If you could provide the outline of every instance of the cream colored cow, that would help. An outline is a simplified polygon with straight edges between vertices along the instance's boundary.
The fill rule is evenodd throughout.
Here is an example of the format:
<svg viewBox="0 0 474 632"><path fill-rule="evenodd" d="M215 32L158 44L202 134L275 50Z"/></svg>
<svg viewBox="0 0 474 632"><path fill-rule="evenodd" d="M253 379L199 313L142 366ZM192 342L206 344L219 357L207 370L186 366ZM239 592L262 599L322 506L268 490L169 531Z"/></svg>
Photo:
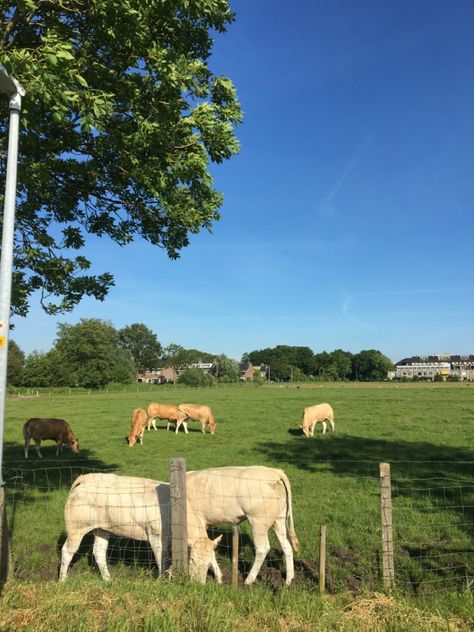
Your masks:
<svg viewBox="0 0 474 632"><path fill-rule="evenodd" d="M314 430L317 423L322 423L323 433L324 435L326 433L327 425L326 420L328 420L333 431L335 427L334 422L334 415L332 407L327 403L321 403L304 409L303 418L302 422L299 427L302 429L306 437L314 436Z"/></svg>
<svg viewBox="0 0 474 632"><path fill-rule="evenodd" d="M196 539L203 529L225 523L237 524L247 519L251 524L256 554L253 565L246 579L245 584L253 583L270 548L268 530L273 527L284 553L286 569L286 584L290 584L294 577L293 547L298 552L299 546L293 523L291 487L288 479L282 470L259 466L248 467L226 467L187 472L187 502L188 536L191 540ZM192 570L195 577L204 578L208 567L204 564L196 566L192 561Z"/></svg>
<svg viewBox="0 0 474 632"><path fill-rule="evenodd" d="M137 540L148 541L153 551L160 572L166 570L169 564L170 520L170 484L144 478L121 476L109 473L92 473L79 476L74 482L66 502L64 514L67 538L62 548L61 563L59 579L64 582L71 561L85 535L92 531L94 535L93 553L102 577L106 581L111 580L106 561L109 533ZM206 567L206 571L211 566L218 582L222 582L222 575L215 557L215 550L222 536L213 541L209 540L205 528L196 528L196 520L192 520L194 527L187 541L191 551L190 565L192 578L205 581L201 573L198 577L192 569Z"/></svg>

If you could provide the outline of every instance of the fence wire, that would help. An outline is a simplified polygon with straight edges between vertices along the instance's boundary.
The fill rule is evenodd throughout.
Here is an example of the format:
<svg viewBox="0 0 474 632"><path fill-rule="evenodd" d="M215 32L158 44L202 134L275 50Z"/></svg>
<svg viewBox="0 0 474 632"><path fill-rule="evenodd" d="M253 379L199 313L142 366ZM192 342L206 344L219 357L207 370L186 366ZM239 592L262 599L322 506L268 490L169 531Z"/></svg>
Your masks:
<svg viewBox="0 0 474 632"><path fill-rule="evenodd" d="M328 592L381 587L381 522L378 462L319 461L303 468L296 462L285 465L291 487L295 528L302 549L295 557L295 583L314 590L319 580L319 529L321 524L327 524L327 561L326 580ZM406 463L392 463L393 539L396 589L414 594L425 594L451 591L472 590L474 581L474 481L464 478L410 476L413 469ZM72 484L80 474L109 472L92 468L86 462L76 461L71 466L58 461L40 466L19 462L6 472L7 512L15 577L23 579L56 581L65 535L64 508ZM117 534L110 537L106 559L112 575L158 574L156 560L148 541L137 539L136 518L130 519L131 511L140 507L142 523L150 523L155 508L142 500L143 492L136 487L131 494L124 490L117 496L105 486L99 487L94 500L95 505L108 504ZM244 492L233 483L227 486L221 479L200 492L207 505L215 509L228 504L243 493L250 500L249 510L261 509L262 516L271 519L271 506L276 497L269 494L264 480L255 477L247 480ZM279 540L270 528L270 547L256 580L279 587L285 580L285 560ZM230 583L232 560L232 525L216 518L208 533L211 539L223 535L216 552L224 583ZM238 570L240 584L247 577L255 558L255 535L249 522L240 525ZM84 537L71 565L70 573L98 573L92 553L93 536ZM80 519L93 521L94 516L88 513L92 502L86 502ZM160 507L159 520L165 520L170 508L165 504ZM169 562L169 549L160 559L165 569ZM474 464L464 464L465 471Z"/></svg>

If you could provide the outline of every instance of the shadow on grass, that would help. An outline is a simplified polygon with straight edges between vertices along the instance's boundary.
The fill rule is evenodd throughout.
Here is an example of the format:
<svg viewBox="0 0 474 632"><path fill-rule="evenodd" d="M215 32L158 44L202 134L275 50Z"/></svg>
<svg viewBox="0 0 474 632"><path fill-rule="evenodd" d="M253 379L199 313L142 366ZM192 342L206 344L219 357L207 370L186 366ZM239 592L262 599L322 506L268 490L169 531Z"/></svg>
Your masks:
<svg viewBox="0 0 474 632"><path fill-rule="evenodd" d="M399 473L406 479L442 477L460 480L473 479L474 450L438 445L425 442L392 441L332 433L328 431L324 436L320 433L311 438L304 437L298 429L289 429L289 434L294 438L289 441L256 443L255 449L271 461L282 464L287 463L299 469L311 472L317 472L329 468L334 474L343 476L360 474L362 466L373 465L373 474L378 476L378 462L392 462L392 477L397 477Z"/></svg>
<svg viewBox="0 0 474 632"><path fill-rule="evenodd" d="M391 463L392 492L395 509L400 517L406 507L420 514L434 511L439 513L439 532L449 540L449 531L451 527L471 537L474 532L474 451L466 448L437 445L427 442L392 441L331 433L317 435L309 439L292 429L288 433L295 438L282 442L260 442L255 449L271 462L280 464L283 469L286 465L303 471L310 475L329 472L339 477L352 477L356 479L364 476L378 478L380 461ZM437 544L426 542L426 534L420 534L420 546L404 547L396 564L408 567L407 575L419 576L444 561L445 568L438 569L438 579L445 574L456 578L456 584L461 585L465 574L469 575L465 561L472 558L474 550L471 545L460 551L450 547L443 549ZM416 581L412 579L413 592L417 591ZM415 569L410 568L410 564L415 564Z"/></svg>

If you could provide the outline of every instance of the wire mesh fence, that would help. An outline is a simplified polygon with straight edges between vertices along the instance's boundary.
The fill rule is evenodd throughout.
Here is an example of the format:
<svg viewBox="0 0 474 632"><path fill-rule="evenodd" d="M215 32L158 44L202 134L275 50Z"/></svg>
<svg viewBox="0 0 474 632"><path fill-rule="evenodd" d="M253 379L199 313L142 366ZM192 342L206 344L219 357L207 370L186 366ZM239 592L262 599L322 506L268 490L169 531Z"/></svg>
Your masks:
<svg viewBox="0 0 474 632"><path fill-rule="evenodd" d="M302 549L294 557L295 583L314 591L320 580L320 525L327 524L326 585L328 592L381 587L383 583L381 493L378 462L318 461L303 469L296 462L285 468L290 482L295 529ZM418 469L407 463L392 463L393 562L396 589L418 595L446 591L472 590L474 574L474 480L465 474L473 471L474 463L463 463L460 477L434 476L412 476ZM8 523L10 533L14 576L20 579L56 581L58 576L62 548L66 539L64 509L71 486L78 476L90 473L112 473L104 468L95 468L85 461L76 460L67 466L63 461L35 462L11 464L5 473ZM112 576L142 573L158 575L158 564L150 543L150 528L142 539L137 538L137 507L143 524L149 525L155 518L149 516L157 508L144 501L141 489L127 490L114 499L109 488L99 485L93 501L84 504L83 517L94 522L89 505L110 505L109 517L114 523L115 534L109 537L106 559ZM256 580L278 587L284 584L288 567L281 540L271 528L276 519L271 510L278 493L270 494L261 478L254 476L246 479L244 492L233 482L227 486L220 480L205 489L192 487L192 494L200 492L210 510L217 512L237 497L248 498L247 515L262 515L262 523L257 530L269 532L269 546ZM215 553L225 583L231 583L234 515L224 516L222 512L207 523L209 539L214 540L222 535ZM256 556L256 539L260 553L267 547L252 523L244 522L239 526L237 571L239 584L248 577ZM70 570L72 574L98 573L93 553L93 535L82 537ZM161 528L165 525L170 508L163 500L158 512ZM163 567L168 568L172 554L165 542L166 553L162 559ZM140 475L148 479L149 473L140 471ZM432 464L433 473L439 464Z"/></svg>

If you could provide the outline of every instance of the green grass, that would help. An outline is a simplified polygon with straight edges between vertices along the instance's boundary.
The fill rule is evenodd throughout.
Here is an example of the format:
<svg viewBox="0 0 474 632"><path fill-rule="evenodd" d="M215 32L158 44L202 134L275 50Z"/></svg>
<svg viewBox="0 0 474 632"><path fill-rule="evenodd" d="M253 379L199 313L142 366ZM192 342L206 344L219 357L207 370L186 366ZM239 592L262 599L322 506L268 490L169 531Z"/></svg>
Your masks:
<svg viewBox="0 0 474 632"><path fill-rule="evenodd" d="M392 629L433 629L422 622L436 615L441 622L439 629L460 629L466 623L470 593L464 590L473 572L474 387L462 384L385 384L257 386L234 386L204 389L176 387L122 387L103 393L45 391L31 399L10 398L7 403L4 457L8 518L11 529L15 579L7 584L2 609L7 621L20 606L14 604L14 588L33 587L35 595L47 594L51 609L38 605L45 622L55 615L61 596L83 598L98 591L113 602L128 591L140 611L135 630L167 629L246 630L245 617L263 629L342 629L386 629L364 627L346 595L348 590L371 603L365 609L386 612ZM157 580L146 563L150 552L138 543L117 542L111 547L113 587L104 587L87 553L87 542L66 586L56 586L58 556L64 538L63 507L72 480L83 471L101 470L169 481L169 461L178 456L186 458L188 470L229 465L266 465L284 468L292 485L295 525L303 549L296 563L295 586L281 590L281 557L275 537L257 588L234 591L228 586L186 584L186 599L181 599L178 583ZM150 401L206 403L212 407L218 424L215 436L201 434L198 423L189 422L190 434L166 432L164 423L159 423L159 432L145 432L144 445L129 448L126 441L132 407L147 407ZM372 591L380 591L380 500L378 463L390 461L392 473L395 561L398 600L396 608ZM68 421L80 440L81 452L78 456L67 450L56 459L54 443L44 442L42 461L32 448L27 462L23 455L22 425L31 416L62 417ZM304 406L328 400L334 408L336 431L322 436L319 425L314 438L306 439L298 428ZM95 607L90 604L74 619L65 615L62 630L70 629L132 629L128 611L101 609L101 628L93 628L89 614ZM328 557L327 579L330 598L320 600L317 585L319 526L327 523ZM243 577L253 556L249 529L242 526L241 572ZM219 551L219 561L228 580L230 561L227 537ZM161 594L185 608L183 614L164 607ZM406 611L416 618L398 621L397 608ZM423 595L413 607L407 605L415 595ZM457 591L456 608L448 595ZM323 620L326 627L314 628L315 621ZM215 609L204 606L210 597ZM20 629L36 629L22 623ZM259 624L253 621L258 609ZM445 622L454 616L449 628Z"/></svg>

